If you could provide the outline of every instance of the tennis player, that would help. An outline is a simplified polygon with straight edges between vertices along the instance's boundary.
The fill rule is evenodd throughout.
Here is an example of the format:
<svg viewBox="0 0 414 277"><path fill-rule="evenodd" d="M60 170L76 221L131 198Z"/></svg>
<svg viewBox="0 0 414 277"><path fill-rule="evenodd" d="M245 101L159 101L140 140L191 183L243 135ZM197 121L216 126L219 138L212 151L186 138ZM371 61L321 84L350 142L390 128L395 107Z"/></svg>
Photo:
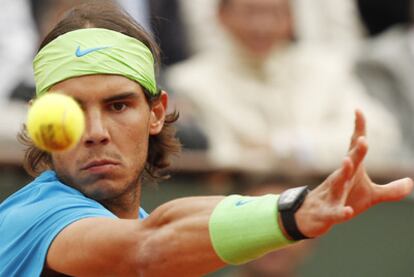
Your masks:
<svg viewBox="0 0 414 277"><path fill-rule="evenodd" d="M108 2L101 0L77 7L70 11L45 38L34 60L36 87L36 97L55 91L61 91L77 100L83 108L86 118L86 131L76 147L66 152L47 153L38 149L22 134L29 146L26 153L26 168L37 178L0 204L0 276L52 276L56 275L89 276L199 276L216 270L228 264L241 264L303 239L319 237L336 224L349 220L380 202L400 200L411 192L414 183L409 179L401 179L382 186L372 183L364 170L363 161L367 151L365 137L365 121L361 112L356 112L355 128L350 149L339 168L314 190L309 191L306 186L288 190L280 194L251 197L237 195L181 198L164 204L148 215L140 206L141 186L146 177L161 178L160 170L168 166L168 156L180 150L171 125L178 118L175 113L167 114L168 94L157 87L155 75L158 56L158 49L150 37L130 17Z"/></svg>

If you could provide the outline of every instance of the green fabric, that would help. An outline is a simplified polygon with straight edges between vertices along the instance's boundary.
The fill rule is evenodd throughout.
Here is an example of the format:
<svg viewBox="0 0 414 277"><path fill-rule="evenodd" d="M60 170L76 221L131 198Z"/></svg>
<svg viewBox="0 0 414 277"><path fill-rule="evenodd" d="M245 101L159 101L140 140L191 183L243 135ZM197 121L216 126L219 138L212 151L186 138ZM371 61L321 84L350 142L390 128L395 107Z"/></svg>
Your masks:
<svg viewBox="0 0 414 277"><path fill-rule="evenodd" d="M225 263L236 265L250 261L259 257L267 253L292 243L293 242L285 238L278 224L278 216L277 203L279 196L270 194L259 197L251 197L236 195L232 195L227 197L218 204L211 216L209 224L209 230L212 243L217 254Z"/></svg>
<svg viewBox="0 0 414 277"><path fill-rule="evenodd" d="M34 59L33 64L36 86L36 95L41 96L50 89L50 87L59 82L74 77L97 74L108 74L121 75L139 83L153 95L158 93L155 77L154 66L154 59L151 52L146 45L136 39L115 31L98 28L88 28L72 31L61 35L41 49Z"/></svg>

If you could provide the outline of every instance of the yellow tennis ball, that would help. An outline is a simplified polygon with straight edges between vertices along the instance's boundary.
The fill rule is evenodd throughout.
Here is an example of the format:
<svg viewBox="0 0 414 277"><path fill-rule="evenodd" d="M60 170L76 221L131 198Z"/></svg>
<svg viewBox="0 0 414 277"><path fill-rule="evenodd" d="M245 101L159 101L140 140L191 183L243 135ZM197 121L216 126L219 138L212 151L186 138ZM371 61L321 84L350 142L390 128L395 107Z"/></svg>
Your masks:
<svg viewBox="0 0 414 277"><path fill-rule="evenodd" d="M35 100L29 110L27 120L27 127L29 135L37 147L48 152L61 151L68 150L78 143L85 129L85 120L83 112L79 105L72 97L54 92L52 93L48 93Z"/></svg>

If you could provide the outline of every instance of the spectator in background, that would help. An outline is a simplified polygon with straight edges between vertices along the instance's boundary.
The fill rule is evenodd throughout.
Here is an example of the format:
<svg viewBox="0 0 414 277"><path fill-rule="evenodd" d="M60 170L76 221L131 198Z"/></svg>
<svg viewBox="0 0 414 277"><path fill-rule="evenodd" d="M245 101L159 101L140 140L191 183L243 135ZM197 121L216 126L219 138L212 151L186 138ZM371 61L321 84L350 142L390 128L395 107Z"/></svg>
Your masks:
<svg viewBox="0 0 414 277"><path fill-rule="evenodd" d="M207 135L210 143L209 156L218 166L263 171L278 169L292 169L292 165L326 171L347 150L336 146L346 144L342 137L353 127L348 117L356 107L361 107L366 111L372 148L372 159L370 165L375 167L373 161L383 161L398 148L399 139L397 126L392 117L377 103L366 95L364 91L352 74L352 65L329 52L302 45L296 41L290 0L221 0L218 9L218 18L223 30L222 47L200 53L188 61L173 67L167 72L167 84L191 109L193 118L200 123ZM183 118L188 115L182 111Z"/></svg>
<svg viewBox="0 0 414 277"><path fill-rule="evenodd" d="M23 156L22 147L16 142L16 136L26 118L26 106L22 103L11 98L12 91L26 78L32 79L31 60L35 50L36 34L30 14L30 6L28 0L2 0L0 11L0 72L1 76L0 87L0 163L4 165L14 164L18 164ZM7 185L7 180L2 179L0 182L2 186L0 189L0 195L6 191L7 187L12 188L16 185Z"/></svg>
<svg viewBox="0 0 414 277"><path fill-rule="evenodd" d="M1 62L0 69L0 74L2 77L0 84L0 105L4 106L8 103L11 92L21 81L27 75L32 75L30 62L35 49L36 33L33 26L30 14L30 6L28 0L5 0L1 2L2 6L0 10L0 58Z"/></svg>
<svg viewBox="0 0 414 277"><path fill-rule="evenodd" d="M294 15L295 33L300 36L302 43L318 44L321 46L336 49L342 55L353 57L363 38L362 29L358 18L358 14L355 2L347 0L295 0L291 2L292 10ZM183 20L186 26L190 40L192 52L196 52L217 45L221 40L217 33L218 25L215 18L217 7L220 1L216 0L204 1L206 0L179 0L183 11Z"/></svg>
<svg viewBox="0 0 414 277"><path fill-rule="evenodd" d="M359 1L361 10L362 20L366 25L367 30L371 34L377 34L376 36L366 41L366 44L362 50L356 67L356 71L362 82L370 94L381 101L396 117L403 132L404 154L407 162L410 162L414 153L414 126L413 122L414 114L414 28L413 20L407 21L407 13L412 10L412 1L404 1L382 2ZM389 25L393 22L404 22L399 24ZM367 15L369 5L373 8ZM374 20L377 24L372 24Z"/></svg>

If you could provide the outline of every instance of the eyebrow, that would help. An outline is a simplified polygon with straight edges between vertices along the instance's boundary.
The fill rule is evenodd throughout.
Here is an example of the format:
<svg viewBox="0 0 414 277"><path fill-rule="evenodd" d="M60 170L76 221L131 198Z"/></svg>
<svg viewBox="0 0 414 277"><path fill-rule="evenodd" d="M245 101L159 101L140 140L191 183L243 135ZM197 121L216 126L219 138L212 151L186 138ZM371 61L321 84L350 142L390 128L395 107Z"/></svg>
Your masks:
<svg viewBox="0 0 414 277"><path fill-rule="evenodd" d="M126 92L117 95L111 96L107 98L104 98L102 102L106 103L120 100L133 99L139 98L139 95L135 92Z"/></svg>
<svg viewBox="0 0 414 277"><path fill-rule="evenodd" d="M109 103L115 101L130 99L135 99L139 98L139 95L135 92L125 92L117 95L111 96L103 99L102 102L105 103ZM84 101L78 98L74 98L77 103L78 101L79 105L83 106Z"/></svg>

